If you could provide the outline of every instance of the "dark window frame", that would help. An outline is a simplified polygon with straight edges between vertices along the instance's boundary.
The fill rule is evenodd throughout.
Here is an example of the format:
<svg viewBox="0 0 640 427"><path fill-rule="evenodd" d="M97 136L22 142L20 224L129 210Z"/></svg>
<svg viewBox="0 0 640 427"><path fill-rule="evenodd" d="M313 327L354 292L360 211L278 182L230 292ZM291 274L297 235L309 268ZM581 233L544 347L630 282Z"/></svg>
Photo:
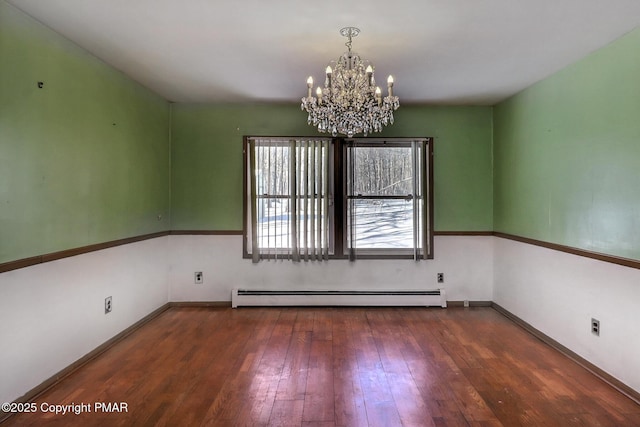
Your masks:
<svg viewBox="0 0 640 427"><path fill-rule="evenodd" d="M424 196L426 203L426 210L424 218L424 241L427 245L426 251L420 259L434 259L434 186L433 149L434 137L396 138L382 138L378 137L362 138L346 138L336 137L331 139L333 186L331 190L333 207L331 215L333 220L330 230L331 251L328 259L349 259L347 244L348 227L347 222L347 157L346 152L349 141L355 140L366 145L374 145L381 144L385 141L395 143L417 141L422 141L423 145L422 153L423 159L422 181ZM250 220L249 207L249 142L252 138L257 139L266 139L270 138L286 140L297 139L310 139L314 137L292 136L260 136L244 135L243 143L243 258L251 259L249 235L251 227ZM414 259L414 255L399 253L395 248L382 249L379 253L361 253L357 255L357 259Z"/></svg>

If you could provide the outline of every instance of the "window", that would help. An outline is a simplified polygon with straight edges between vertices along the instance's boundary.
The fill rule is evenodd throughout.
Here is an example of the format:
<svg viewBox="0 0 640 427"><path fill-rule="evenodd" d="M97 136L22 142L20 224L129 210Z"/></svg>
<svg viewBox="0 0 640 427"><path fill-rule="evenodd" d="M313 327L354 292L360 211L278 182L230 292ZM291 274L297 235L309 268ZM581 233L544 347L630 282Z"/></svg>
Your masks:
<svg viewBox="0 0 640 427"><path fill-rule="evenodd" d="M245 252L250 253L255 262L262 258L272 258L285 257L297 261L302 257L306 259L327 259L329 254L329 194L333 183L330 179L331 139L267 138L247 138L245 146L246 170L245 174L249 199L245 198L245 206L249 204L249 209L245 209L245 230L250 238L245 238Z"/></svg>
<svg viewBox="0 0 640 427"><path fill-rule="evenodd" d="M432 138L390 138L384 139L358 138L244 137L244 183L245 193L244 254L255 262L265 259L324 260L331 258L406 258L421 259L433 257Z"/></svg>
<svg viewBox="0 0 640 427"><path fill-rule="evenodd" d="M347 216L347 246L351 259L359 254L407 254L417 258L422 257L422 249L429 246L425 244L428 215L423 214L425 179L424 145L419 141L386 141L349 140L346 147L347 153L347 178L346 182Z"/></svg>

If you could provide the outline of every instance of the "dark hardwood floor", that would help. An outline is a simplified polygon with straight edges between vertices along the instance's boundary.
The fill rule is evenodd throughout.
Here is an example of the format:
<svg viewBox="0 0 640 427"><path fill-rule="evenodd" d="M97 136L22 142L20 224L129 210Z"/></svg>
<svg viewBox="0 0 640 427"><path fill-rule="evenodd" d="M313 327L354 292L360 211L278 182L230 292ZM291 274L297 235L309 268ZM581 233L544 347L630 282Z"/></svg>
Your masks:
<svg viewBox="0 0 640 427"><path fill-rule="evenodd" d="M38 412L13 416L6 421L5 426L200 426L444 426L640 426L640 406L490 308L239 308L173 308L151 321L36 399L36 404L88 404L92 412L64 415ZM95 402L126 402L127 412L95 412Z"/></svg>

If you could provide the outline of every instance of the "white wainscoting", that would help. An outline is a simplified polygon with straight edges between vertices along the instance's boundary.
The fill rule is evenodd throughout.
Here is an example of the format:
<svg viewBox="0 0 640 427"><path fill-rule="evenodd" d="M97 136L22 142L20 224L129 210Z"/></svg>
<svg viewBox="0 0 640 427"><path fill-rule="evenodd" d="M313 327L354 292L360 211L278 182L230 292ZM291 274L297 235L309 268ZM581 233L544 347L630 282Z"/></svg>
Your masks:
<svg viewBox="0 0 640 427"><path fill-rule="evenodd" d="M492 301L493 276L493 236L435 236L435 259L417 262L412 260L359 260L352 262L345 260L331 260L324 262L263 261L254 265L250 259L242 259L242 236L190 235L170 235L170 289L169 300L173 302L190 301L230 301L232 288L271 290L419 290L445 288L448 300ZM194 284L195 271L203 271L204 279L202 284ZM445 283L436 283L437 273L444 273Z"/></svg>
<svg viewBox="0 0 640 427"><path fill-rule="evenodd" d="M495 243L494 294L493 301L550 337L635 390L640 392L640 270L497 237ZM591 317L600 320L600 336L592 335L590 328Z"/></svg>
<svg viewBox="0 0 640 427"><path fill-rule="evenodd" d="M409 260L333 260L321 263L264 262L257 264L242 258L242 237L213 235L171 235L98 251L0 274L0 337L4 345L0 357L2 376L0 383L0 401L11 401L26 393L167 302L204 301L230 301L232 289L236 287L279 290L298 289L346 290L431 289L444 287L449 301L493 301L635 390L640 390L640 270L620 266L492 236L435 236L435 260L416 262ZM601 321L601 335L597 337L591 334L589 327L591 317ZM104 315L105 296L113 296L113 313ZM203 271L203 284L194 284L194 271ZM445 273L445 284L436 283L436 273Z"/></svg>
<svg viewBox="0 0 640 427"><path fill-rule="evenodd" d="M2 373L0 384L0 402L13 401L82 357L139 320L168 302L167 266L168 236L156 238L62 259L0 274L0 317L2 350L0 354L0 369ZM113 311L105 316L104 299L108 296L113 296Z"/></svg>

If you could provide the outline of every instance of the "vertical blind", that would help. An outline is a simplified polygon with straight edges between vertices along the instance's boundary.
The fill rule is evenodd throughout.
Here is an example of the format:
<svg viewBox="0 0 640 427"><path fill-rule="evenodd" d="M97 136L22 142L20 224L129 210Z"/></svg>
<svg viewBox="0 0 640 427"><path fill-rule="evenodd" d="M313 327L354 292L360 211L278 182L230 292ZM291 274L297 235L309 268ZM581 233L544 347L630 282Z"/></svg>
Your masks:
<svg viewBox="0 0 640 427"><path fill-rule="evenodd" d="M318 260L327 260L329 255L329 202L330 140L317 138L284 140L265 138L250 138L249 143L249 152L251 239L252 261L257 262L263 259Z"/></svg>

